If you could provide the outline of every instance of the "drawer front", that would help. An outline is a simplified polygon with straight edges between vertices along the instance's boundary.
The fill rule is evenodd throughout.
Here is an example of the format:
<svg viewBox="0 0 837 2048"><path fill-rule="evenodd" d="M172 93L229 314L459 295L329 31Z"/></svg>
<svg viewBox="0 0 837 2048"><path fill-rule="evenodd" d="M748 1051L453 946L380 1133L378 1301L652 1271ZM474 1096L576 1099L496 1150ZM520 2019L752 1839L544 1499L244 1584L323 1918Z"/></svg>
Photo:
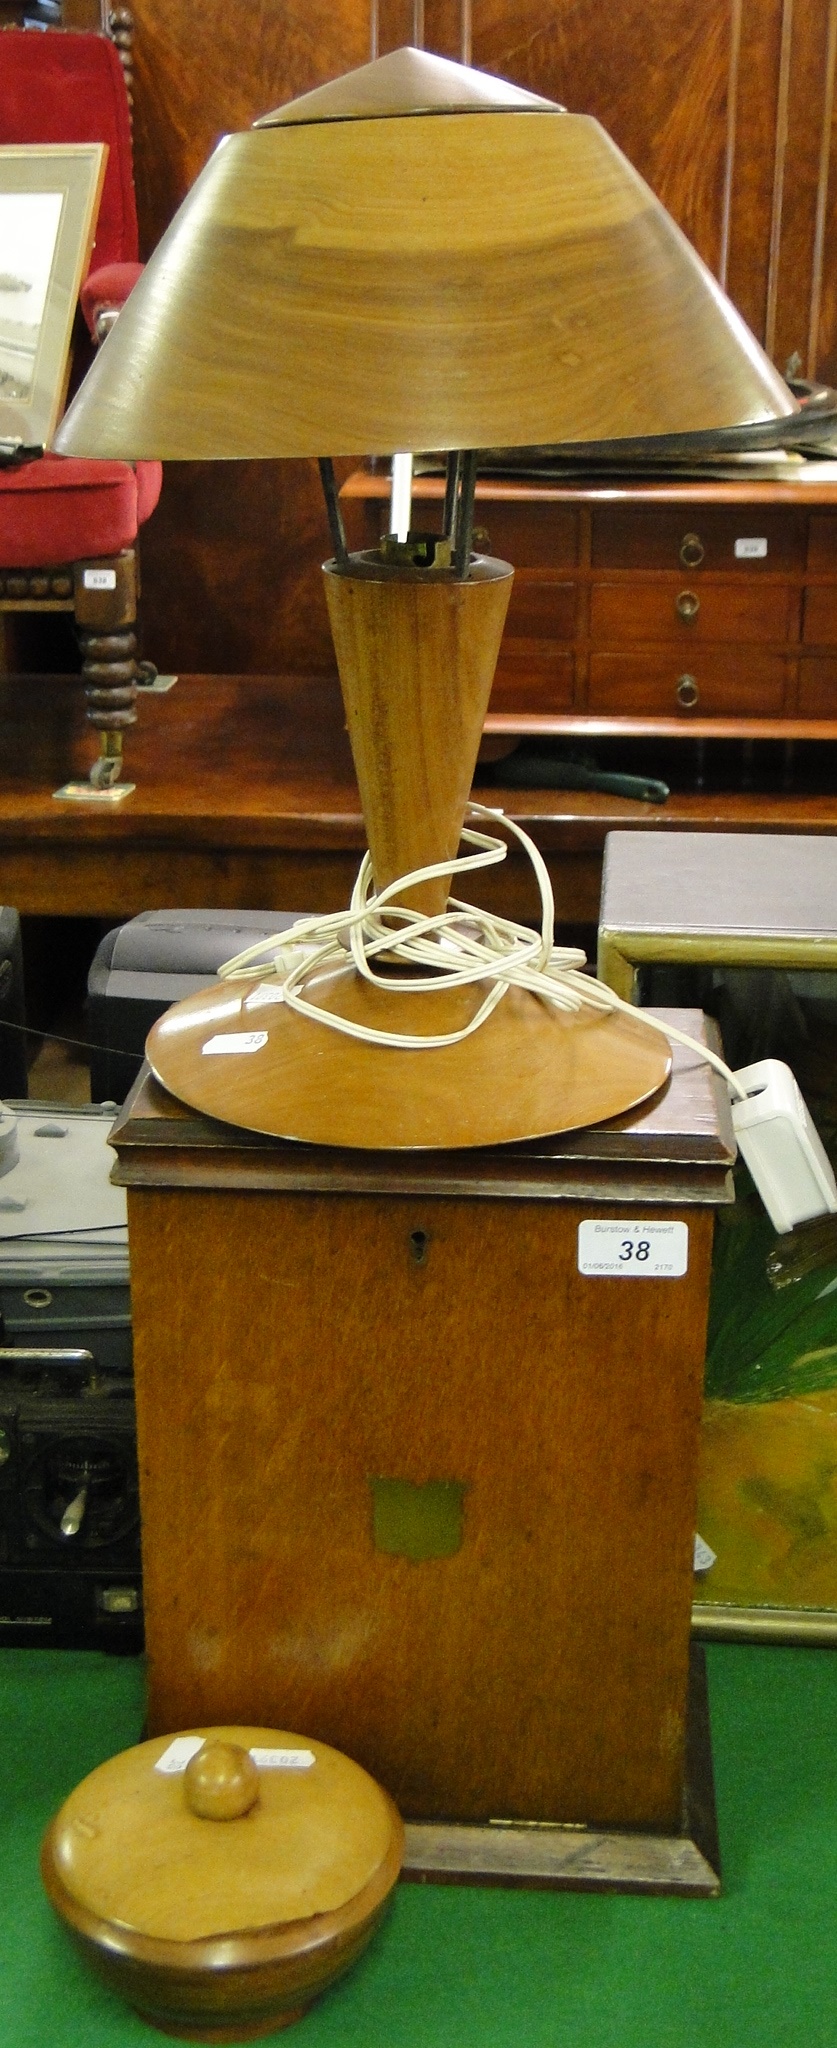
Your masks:
<svg viewBox="0 0 837 2048"><path fill-rule="evenodd" d="M682 718L684 723L702 716L745 715L755 717L781 714L784 702L786 661L780 656L764 656L734 651L700 651L687 665L676 650L656 646L624 652L593 654L590 661L589 710L626 715L651 715Z"/></svg>
<svg viewBox="0 0 837 2048"><path fill-rule="evenodd" d="M480 536L478 543L481 550L508 561L515 567L557 569L576 566L579 556L579 516L573 507L544 501L515 503L478 499L475 510L475 524Z"/></svg>
<svg viewBox="0 0 837 2048"><path fill-rule="evenodd" d="M809 514L809 529L807 565L810 570L819 573L837 573L837 509L830 512L816 511Z"/></svg>
<svg viewBox="0 0 837 2048"><path fill-rule="evenodd" d="M786 641L792 616L792 591L788 586L721 585L705 583L695 576L689 584L593 584L591 596L591 637L595 640L658 640L666 636L682 644L685 652L691 644L709 641L756 642Z"/></svg>
<svg viewBox="0 0 837 2048"><path fill-rule="evenodd" d="M803 640L809 644L837 644L837 587L808 588L804 593Z"/></svg>
<svg viewBox="0 0 837 2048"><path fill-rule="evenodd" d="M506 620L505 635L507 639L548 640L572 642L576 629L577 589L576 584L553 582L516 574Z"/></svg>
<svg viewBox="0 0 837 2048"><path fill-rule="evenodd" d="M837 719L837 656L831 657L806 657L800 661L799 710L802 716Z"/></svg>
<svg viewBox="0 0 837 2048"><path fill-rule="evenodd" d="M793 509L754 505L712 506L699 503L657 508L613 507L593 512L592 566L610 568L686 568L692 575L713 570L741 572L742 577L803 566L805 550L805 513Z"/></svg>
<svg viewBox="0 0 837 2048"><path fill-rule="evenodd" d="M527 646L522 643L503 644L488 709L492 712L542 713L572 710L574 699L574 662L571 653L556 653L538 644Z"/></svg>

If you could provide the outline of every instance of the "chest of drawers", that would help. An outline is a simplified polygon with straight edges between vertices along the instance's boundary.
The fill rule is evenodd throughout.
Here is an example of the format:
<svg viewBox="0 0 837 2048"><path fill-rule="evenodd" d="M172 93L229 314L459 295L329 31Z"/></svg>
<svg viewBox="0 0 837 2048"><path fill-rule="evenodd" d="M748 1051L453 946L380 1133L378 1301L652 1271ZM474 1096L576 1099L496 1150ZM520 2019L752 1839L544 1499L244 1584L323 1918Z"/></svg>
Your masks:
<svg viewBox="0 0 837 2048"><path fill-rule="evenodd" d="M808 464L800 481L561 486L483 481L478 487L478 546L513 563L516 579L487 724L494 731L654 734L658 736L837 738L837 463ZM372 546L388 525L388 476L358 471L343 488L351 546ZM414 495L414 525L437 524L436 507L420 502L441 496L436 479L418 479Z"/></svg>

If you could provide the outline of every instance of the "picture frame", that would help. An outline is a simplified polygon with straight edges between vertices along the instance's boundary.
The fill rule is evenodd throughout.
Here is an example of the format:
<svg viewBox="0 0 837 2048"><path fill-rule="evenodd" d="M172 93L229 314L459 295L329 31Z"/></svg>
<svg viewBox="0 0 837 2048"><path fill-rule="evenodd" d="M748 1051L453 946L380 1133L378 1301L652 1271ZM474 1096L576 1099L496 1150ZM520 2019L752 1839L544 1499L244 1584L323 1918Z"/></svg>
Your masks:
<svg viewBox="0 0 837 2048"><path fill-rule="evenodd" d="M108 152L104 143L0 146L0 440L8 446L47 449L63 409L69 374L70 344L79 291L89 266Z"/></svg>
<svg viewBox="0 0 837 2048"><path fill-rule="evenodd" d="M735 1168L736 1203L717 1215L703 1413L698 1528L708 1550L696 1573L693 1628L704 1639L837 1644L837 1215L820 1215L778 1239L743 1164ZM809 1112L833 1165L837 1160L837 979L832 972L787 975L779 994L786 1004L786 1025L800 1034L790 1056ZM772 997L763 975L757 979L765 1015Z"/></svg>

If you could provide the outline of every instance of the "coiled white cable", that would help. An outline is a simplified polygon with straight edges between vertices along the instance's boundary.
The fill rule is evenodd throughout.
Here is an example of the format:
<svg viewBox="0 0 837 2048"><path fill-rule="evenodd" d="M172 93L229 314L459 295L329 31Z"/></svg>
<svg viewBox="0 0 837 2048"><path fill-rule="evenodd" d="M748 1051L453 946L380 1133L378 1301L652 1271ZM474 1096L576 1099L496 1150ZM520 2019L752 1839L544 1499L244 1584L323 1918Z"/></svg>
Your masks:
<svg viewBox="0 0 837 2048"><path fill-rule="evenodd" d="M576 1012L584 1007L639 1017L666 1037L692 1050L722 1076L734 1096L745 1100L745 1089L720 1057L697 1040L628 1003L585 970L586 957L582 950L554 946L554 897L546 864L530 836L503 812L472 803L468 815L504 825L527 851L537 878L541 900L540 930L535 931L450 896L447 910L430 917L395 900L418 884L454 873L465 874L503 862L509 849L503 840L466 826L461 840L476 851L410 872L376 893L369 853L361 864L348 910L301 919L292 927L241 951L218 969L221 979L277 979L282 985L282 999L289 1008L327 1027L366 1042L422 1052L456 1043L478 1031L511 988L521 988L563 1010ZM346 965L347 947L358 974L395 994L428 993L485 982L489 990L470 1021L459 1030L433 1035L381 1030L323 1009L305 995L306 984L324 968ZM398 974L387 974L388 963L398 963ZM404 966L414 966L416 974L404 975Z"/></svg>

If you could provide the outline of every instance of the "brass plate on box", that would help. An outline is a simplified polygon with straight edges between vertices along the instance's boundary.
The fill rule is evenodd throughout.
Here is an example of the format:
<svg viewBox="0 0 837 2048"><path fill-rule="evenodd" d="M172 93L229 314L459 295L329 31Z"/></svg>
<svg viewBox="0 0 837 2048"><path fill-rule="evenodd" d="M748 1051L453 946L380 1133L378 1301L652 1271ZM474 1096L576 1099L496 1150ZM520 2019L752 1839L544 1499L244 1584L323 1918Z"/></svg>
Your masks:
<svg viewBox="0 0 837 2048"><path fill-rule="evenodd" d="M582 1127L620 1115L653 1095L669 1077L672 1053L664 1036L634 1016L560 1012L523 990L511 990L475 1034L453 1045L419 1051L364 1043L286 1008L277 982L228 981L183 999L153 1025L146 1052L155 1076L171 1094L203 1113L243 1128L303 1142L371 1149L445 1149L503 1144ZM485 986L407 995L370 984L349 967L323 971L309 983L307 994L318 1006L385 1030L435 1035L463 1028L484 998Z"/></svg>

